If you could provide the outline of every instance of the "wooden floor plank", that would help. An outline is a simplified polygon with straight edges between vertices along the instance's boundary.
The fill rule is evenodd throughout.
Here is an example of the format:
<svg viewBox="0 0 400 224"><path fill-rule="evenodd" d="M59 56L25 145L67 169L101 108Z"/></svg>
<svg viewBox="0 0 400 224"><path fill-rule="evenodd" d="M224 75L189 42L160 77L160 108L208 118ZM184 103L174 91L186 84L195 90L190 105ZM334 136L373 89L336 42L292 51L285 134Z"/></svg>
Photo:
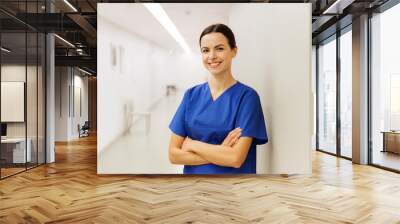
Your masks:
<svg viewBox="0 0 400 224"><path fill-rule="evenodd" d="M0 223L375 223L400 223L400 175L372 167L353 164L349 161L318 152L313 153L313 175L292 175L288 176L272 175L205 176L153 175L96 175L96 136L91 136L74 142L56 144L56 163L42 166L0 181Z"/></svg>

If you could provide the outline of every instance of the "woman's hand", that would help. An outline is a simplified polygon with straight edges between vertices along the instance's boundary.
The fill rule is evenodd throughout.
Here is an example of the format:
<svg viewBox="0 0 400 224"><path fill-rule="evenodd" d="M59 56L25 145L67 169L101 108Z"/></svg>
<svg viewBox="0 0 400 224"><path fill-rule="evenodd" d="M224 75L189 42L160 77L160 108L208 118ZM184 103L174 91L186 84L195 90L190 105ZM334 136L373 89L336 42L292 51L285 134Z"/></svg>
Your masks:
<svg viewBox="0 0 400 224"><path fill-rule="evenodd" d="M237 141L240 137L241 133L241 129L239 127L235 129L230 132L224 140L222 144L220 145L232 147Z"/></svg>
<svg viewBox="0 0 400 224"><path fill-rule="evenodd" d="M185 151L193 152L194 150L194 140L190 139L192 138L186 137L182 145L181 149Z"/></svg>

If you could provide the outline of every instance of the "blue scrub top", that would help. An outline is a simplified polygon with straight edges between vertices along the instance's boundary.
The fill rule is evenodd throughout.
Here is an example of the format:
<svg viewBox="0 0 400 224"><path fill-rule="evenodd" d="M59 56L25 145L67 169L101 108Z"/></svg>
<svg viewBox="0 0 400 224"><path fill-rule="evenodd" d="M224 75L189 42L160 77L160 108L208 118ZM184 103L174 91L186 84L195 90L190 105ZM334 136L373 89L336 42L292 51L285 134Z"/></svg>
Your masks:
<svg viewBox="0 0 400 224"><path fill-rule="evenodd" d="M230 131L238 127L242 128L241 137L252 137L253 139L246 159L240 168L226 167L213 164L195 165L184 165L184 174L223 174L256 173L256 145L268 143L266 127L262 109L259 97L256 91L250 87L238 82L227 89L214 101L211 94L208 83L207 82L188 89L185 93L183 99L174 116L169 126L170 130L177 135L185 137L211 144L221 144Z"/></svg>

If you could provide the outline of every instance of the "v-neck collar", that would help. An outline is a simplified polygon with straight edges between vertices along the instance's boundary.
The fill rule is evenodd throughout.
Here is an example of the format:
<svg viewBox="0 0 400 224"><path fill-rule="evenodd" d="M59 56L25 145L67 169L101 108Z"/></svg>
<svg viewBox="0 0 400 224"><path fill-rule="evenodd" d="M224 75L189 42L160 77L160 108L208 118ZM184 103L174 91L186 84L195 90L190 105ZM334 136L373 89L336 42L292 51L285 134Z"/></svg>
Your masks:
<svg viewBox="0 0 400 224"><path fill-rule="evenodd" d="M206 87L208 94L208 95L210 99L211 103L214 103L220 98L227 92L235 86L239 84L239 81L235 81L237 82L235 83L226 89L215 99L213 99L210 87L208 82L206 82Z"/></svg>

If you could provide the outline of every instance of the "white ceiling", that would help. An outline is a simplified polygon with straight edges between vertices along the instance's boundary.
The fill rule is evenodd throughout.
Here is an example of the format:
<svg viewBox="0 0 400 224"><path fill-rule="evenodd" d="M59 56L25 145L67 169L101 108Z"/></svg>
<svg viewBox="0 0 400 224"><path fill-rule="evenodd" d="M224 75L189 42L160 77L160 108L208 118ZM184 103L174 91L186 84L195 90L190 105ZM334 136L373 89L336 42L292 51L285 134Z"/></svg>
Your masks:
<svg viewBox="0 0 400 224"><path fill-rule="evenodd" d="M116 24L135 34L153 42L167 50L180 51L184 51L181 47L163 27L141 3L122 3L118 4L114 3L112 4L100 4L98 12L98 17L106 18ZM182 35L193 52L199 52L198 39L203 29L209 25L216 23L227 23L229 13L232 3L189 3L185 4L179 3L163 3L162 6L168 15Z"/></svg>

